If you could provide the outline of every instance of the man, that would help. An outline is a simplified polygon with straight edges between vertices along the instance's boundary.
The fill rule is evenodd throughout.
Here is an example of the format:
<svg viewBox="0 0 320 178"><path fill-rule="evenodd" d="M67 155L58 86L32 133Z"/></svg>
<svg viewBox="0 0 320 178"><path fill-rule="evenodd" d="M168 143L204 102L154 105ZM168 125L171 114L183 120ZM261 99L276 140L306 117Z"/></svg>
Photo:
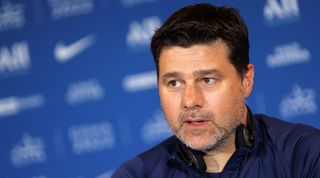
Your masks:
<svg viewBox="0 0 320 178"><path fill-rule="evenodd" d="M245 99L250 95L253 86L254 66L249 63L249 47L247 27L235 8L218 7L208 4L199 4L183 8L174 13L155 33L152 39L151 46L157 69L159 93L163 110L168 123L175 135L149 150L126 162L114 173L113 178L136 177L168 178L199 177L228 177L259 178L320 177L320 130L300 124L291 124L263 115L253 115L245 103Z"/></svg>

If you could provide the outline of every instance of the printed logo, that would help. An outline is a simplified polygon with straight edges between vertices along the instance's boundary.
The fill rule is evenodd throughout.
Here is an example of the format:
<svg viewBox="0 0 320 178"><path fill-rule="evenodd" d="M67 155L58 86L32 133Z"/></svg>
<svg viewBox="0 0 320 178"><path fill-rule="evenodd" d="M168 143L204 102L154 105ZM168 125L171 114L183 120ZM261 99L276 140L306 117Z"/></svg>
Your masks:
<svg viewBox="0 0 320 178"><path fill-rule="evenodd" d="M105 91L98 81L94 79L90 79L90 80L78 82L70 85L69 86L65 97L66 101L69 105L73 105L96 100L101 100L104 96Z"/></svg>
<svg viewBox="0 0 320 178"><path fill-rule="evenodd" d="M314 89L303 89L298 85L294 85L291 93L283 99L280 105L280 114L281 114L283 118L288 118L293 117L298 115L311 114L315 113L317 111L316 98L316 93Z"/></svg>
<svg viewBox="0 0 320 178"><path fill-rule="evenodd" d="M150 143L161 140L168 137L172 135L172 131L171 130L168 126L162 112L160 111L156 111L151 119L146 122L143 126L141 131L142 137L142 138L146 143Z"/></svg>
<svg viewBox="0 0 320 178"><path fill-rule="evenodd" d="M157 0L121 0L121 4L126 7L134 6L142 4L151 2L155 2Z"/></svg>
<svg viewBox="0 0 320 178"><path fill-rule="evenodd" d="M3 0L2 5L0 8L0 31L4 31L7 30L20 28L24 26L26 22L24 15L24 6L21 4L13 4L9 1L4 1Z"/></svg>
<svg viewBox="0 0 320 178"><path fill-rule="evenodd" d="M149 71L151 72L147 72L129 75L124 78L122 83L123 85L124 90L128 92L136 92L138 91L150 89L157 88L157 76L156 71Z"/></svg>
<svg viewBox="0 0 320 178"><path fill-rule="evenodd" d="M114 171L113 170L109 170L107 171L102 174L97 176L96 178L111 178L112 175Z"/></svg>
<svg viewBox="0 0 320 178"><path fill-rule="evenodd" d="M2 77L6 77L18 74L24 72L28 70L30 66L30 61L28 45L25 41L21 41L23 42L18 42L13 44L10 51L9 47L3 46L0 49L0 78Z"/></svg>
<svg viewBox="0 0 320 178"><path fill-rule="evenodd" d="M69 138L72 143L72 148L74 153L76 154L80 154L87 153L109 149L113 148L115 144L115 138L112 125L106 122L101 123L89 124L84 124L70 127L68 132Z"/></svg>
<svg viewBox="0 0 320 178"><path fill-rule="evenodd" d="M71 17L73 16L77 16L85 14L89 14L93 10L94 6L94 0L48 0L48 4L51 9L51 15L52 19L57 20L63 18Z"/></svg>
<svg viewBox="0 0 320 178"><path fill-rule="evenodd" d="M299 19L300 14L298 0L267 0L267 1L264 8L264 15L265 19L268 24L273 25L289 22L300 20Z"/></svg>
<svg viewBox="0 0 320 178"><path fill-rule="evenodd" d="M85 50L91 46L92 46L95 41L95 39L94 35L89 35L85 37L68 45L66 45L62 42L58 42L55 48L54 53L55 57L58 62L66 62L68 61Z"/></svg>
<svg viewBox="0 0 320 178"><path fill-rule="evenodd" d="M311 56L310 52L306 49L305 48L301 48L300 44L298 42L294 42L292 43L276 46L274 50L274 53L267 56L266 62L269 67L272 68L280 67L285 66L307 62L310 60Z"/></svg>
<svg viewBox="0 0 320 178"><path fill-rule="evenodd" d="M39 176L34 176L31 178L47 178L47 176L41 175Z"/></svg>
<svg viewBox="0 0 320 178"><path fill-rule="evenodd" d="M142 20L142 22L134 21L130 23L129 27L129 31L127 34L127 36L126 41L128 46L132 48L143 47L145 47L149 45L152 35L153 35L156 28L160 27L161 23L159 17L153 16L151 17L147 17Z"/></svg>
<svg viewBox="0 0 320 178"><path fill-rule="evenodd" d="M42 138L38 137L33 137L26 133L25 132L22 136L22 140L14 146L12 150L11 149L10 158L11 162L14 167L19 167L35 163L42 163L46 161L47 157L45 150L45 144Z"/></svg>
<svg viewBox="0 0 320 178"><path fill-rule="evenodd" d="M15 115L25 110L29 110L41 107L44 105L44 98L42 95L36 94L34 95L33 95L25 97L18 97L14 96L1 99L0 100L0 118L3 117L14 115Z"/></svg>

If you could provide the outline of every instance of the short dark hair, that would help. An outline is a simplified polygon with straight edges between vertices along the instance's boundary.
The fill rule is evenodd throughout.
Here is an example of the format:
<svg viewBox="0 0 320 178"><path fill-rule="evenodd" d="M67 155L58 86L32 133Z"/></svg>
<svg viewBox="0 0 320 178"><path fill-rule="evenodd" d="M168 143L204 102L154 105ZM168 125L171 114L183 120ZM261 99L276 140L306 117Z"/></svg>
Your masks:
<svg viewBox="0 0 320 178"><path fill-rule="evenodd" d="M231 63L236 69L238 74L242 79L247 70L247 66L249 63L249 49L248 32L247 27L238 10L234 8L224 7L219 7L209 4L202 3L184 7L177 11L169 17L161 27L155 31L151 41L151 49L156 65L157 71L157 75L159 78L159 59L161 51L165 48L173 46L190 47L193 45L202 44L208 44L221 39L228 47L228 57Z"/></svg>

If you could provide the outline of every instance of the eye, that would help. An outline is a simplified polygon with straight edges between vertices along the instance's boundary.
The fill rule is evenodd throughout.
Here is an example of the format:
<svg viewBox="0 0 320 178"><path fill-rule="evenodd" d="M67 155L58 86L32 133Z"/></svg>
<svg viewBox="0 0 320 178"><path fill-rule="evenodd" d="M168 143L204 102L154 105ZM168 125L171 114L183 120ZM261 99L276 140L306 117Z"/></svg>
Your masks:
<svg viewBox="0 0 320 178"><path fill-rule="evenodd" d="M214 84L215 80L214 78L203 78L202 81L202 83L206 85L210 85Z"/></svg>
<svg viewBox="0 0 320 178"><path fill-rule="evenodd" d="M181 86L181 82L180 82L176 80L173 80L168 82L168 86L171 88L177 88Z"/></svg>

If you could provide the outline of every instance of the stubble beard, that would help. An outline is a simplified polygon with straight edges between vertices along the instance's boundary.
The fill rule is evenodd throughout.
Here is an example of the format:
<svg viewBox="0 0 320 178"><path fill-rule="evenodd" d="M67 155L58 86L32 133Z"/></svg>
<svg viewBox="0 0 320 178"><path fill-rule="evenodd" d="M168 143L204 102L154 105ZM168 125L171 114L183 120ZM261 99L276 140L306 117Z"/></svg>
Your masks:
<svg viewBox="0 0 320 178"><path fill-rule="evenodd" d="M241 90L234 103L235 103L229 112L221 114L221 118L218 119L225 122L222 124L218 124L216 121L216 117L211 111L197 110L186 111L179 114L179 119L178 117L179 125L177 128L173 129L178 139L184 143L187 146L195 150L206 152L206 153L211 152L215 152L220 150L224 148L226 144L230 142L234 143L235 135L236 128L240 125L243 115L244 110L244 106L243 99L244 101L242 90ZM207 119L211 122L211 127L208 129L200 129L184 130L183 124L186 119L191 117L199 117ZM209 135L205 140L203 144L200 145L191 139L188 138L188 136L202 136L205 135Z"/></svg>

